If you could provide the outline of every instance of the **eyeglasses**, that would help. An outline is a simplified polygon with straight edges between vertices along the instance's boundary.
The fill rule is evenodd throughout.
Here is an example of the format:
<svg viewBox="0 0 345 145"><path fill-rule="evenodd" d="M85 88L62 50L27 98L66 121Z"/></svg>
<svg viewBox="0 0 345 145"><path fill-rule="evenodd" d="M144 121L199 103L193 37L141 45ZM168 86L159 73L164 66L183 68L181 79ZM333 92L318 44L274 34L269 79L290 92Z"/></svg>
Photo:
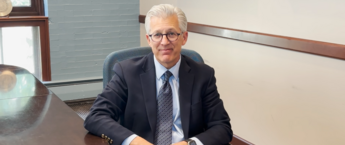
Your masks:
<svg viewBox="0 0 345 145"><path fill-rule="evenodd" d="M167 39L171 42L176 41L178 38L180 34L181 36L182 32L180 33L171 32L164 34L158 33L152 34L148 36L152 38L150 39L154 42L158 42L162 40L163 36L164 35L165 35Z"/></svg>

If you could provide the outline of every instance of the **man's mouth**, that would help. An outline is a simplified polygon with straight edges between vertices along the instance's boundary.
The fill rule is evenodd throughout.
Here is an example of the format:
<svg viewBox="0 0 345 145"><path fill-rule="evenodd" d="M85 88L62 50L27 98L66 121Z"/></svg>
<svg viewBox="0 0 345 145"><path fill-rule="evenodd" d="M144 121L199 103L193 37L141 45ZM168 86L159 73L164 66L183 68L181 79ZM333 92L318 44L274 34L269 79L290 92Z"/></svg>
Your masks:
<svg viewBox="0 0 345 145"><path fill-rule="evenodd" d="M159 51L163 53L163 54L172 52L174 50L170 48L166 48L168 49L159 49Z"/></svg>

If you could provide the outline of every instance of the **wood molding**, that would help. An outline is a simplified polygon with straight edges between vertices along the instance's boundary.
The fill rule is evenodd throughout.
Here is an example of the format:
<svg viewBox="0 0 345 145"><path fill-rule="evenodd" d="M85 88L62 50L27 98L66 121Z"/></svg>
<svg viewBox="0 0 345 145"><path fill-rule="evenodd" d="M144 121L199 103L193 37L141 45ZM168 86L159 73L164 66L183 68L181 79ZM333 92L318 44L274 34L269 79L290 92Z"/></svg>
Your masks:
<svg viewBox="0 0 345 145"><path fill-rule="evenodd" d="M146 16L144 15L139 15L139 22L141 23L145 23L145 20Z"/></svg>
<svg viewBox="0 0 345 145"><path fill-rule="evenodd" d="M48 18L47 16L45 20L44 18L44 23L41 23L40 29L41 49L41 53L42 69L42 80L45 81L51 81L51 70L50 53L50 45L49 28L49 23ZM44 46L44 49L41 48L43 48ZM42 37L43 36L45 37Z"/></svg>
<svg viewBox="0 0 345 145"><path fill-rule="evenodd" d="M202 34L218 37L235 40L274 47L290 50L307 53L312 54L333 58L345 60L345 45L331 43L304 39L275 35L255 32L235 29L220 27L189 22L188 25L187 31ZM145 15L139 15L139 23L145 23Z"/></svg>
<svg viewBox="0 0 345 145"><path fill-rule="evenodd" d="M7 17L0 17L0 21L2 22L3 21L13 22L11 21L30 21L28 20L35 21L40 21L45 20L47 19L48 21L48 17L44 16L11 16Z"/></svg>
<svg viewBox="0 0 345 145"><path fill-rule="evenodd" d="M19 17L13 16L14 17L9 16L11 17L6 17L0 18L0 27L4 27L23 26L39 26L40 36L41 56L42 76L42 80L45 81L51 81L51 73L50 52L50 47L49 30L48 17L42 16L23 16Z"/></svg>

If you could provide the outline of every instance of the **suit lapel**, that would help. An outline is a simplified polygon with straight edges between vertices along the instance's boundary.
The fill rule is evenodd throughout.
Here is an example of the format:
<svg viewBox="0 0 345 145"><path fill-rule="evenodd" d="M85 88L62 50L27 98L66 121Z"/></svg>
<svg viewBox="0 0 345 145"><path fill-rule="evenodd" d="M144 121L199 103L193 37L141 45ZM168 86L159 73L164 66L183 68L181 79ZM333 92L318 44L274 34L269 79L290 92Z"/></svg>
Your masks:
<svg viewBox="0 0 345 145"><path fill-rule="evenodd" d="M152 142L154 141L154 137L156 126L156 120L157 116L156 109L157 108L156 101L156 77L154 64L153 59L153 54L151 53L147 56L147 60L146 62L143 66L143 70L144 72L140 75L141 83L142 88L145 102L146 110L150 126L152 131L151 138L153 140L148 140Z"/></svg>
<svg viewBox="0 0 345 145"><path fill-rule="evenodd" d="M179 71L179 85L180 83L179 90L180 90L179 93L180 109L181 117L182 128L184 133L184 138L188 138L189 129L190 111L191 102L192 90L194 78L194 74L190 73L190 68L185 59L184 56L182 56L181 61L181 63Z"/></svg>

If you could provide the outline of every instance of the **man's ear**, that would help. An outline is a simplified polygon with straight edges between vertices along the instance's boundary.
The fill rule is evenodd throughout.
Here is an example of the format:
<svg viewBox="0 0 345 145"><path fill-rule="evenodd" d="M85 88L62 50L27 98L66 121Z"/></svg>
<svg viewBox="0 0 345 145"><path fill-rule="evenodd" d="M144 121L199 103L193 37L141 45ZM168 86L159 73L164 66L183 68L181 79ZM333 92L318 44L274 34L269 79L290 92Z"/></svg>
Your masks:
<svg viewBox="0 0 345 145"><path fill-rule="evenodd" d="M183 41L182 45L185 45L186 41L187 43L188 35L188 31L184 32L183 32L182 36L183 34Z"/></svg>
<svg viewBox="0 0 345 145"><path fill-rule="evenodd" d="M146 34L146 38L149 45L150 45L151 41L149 36L150 35Z"/></svg>

